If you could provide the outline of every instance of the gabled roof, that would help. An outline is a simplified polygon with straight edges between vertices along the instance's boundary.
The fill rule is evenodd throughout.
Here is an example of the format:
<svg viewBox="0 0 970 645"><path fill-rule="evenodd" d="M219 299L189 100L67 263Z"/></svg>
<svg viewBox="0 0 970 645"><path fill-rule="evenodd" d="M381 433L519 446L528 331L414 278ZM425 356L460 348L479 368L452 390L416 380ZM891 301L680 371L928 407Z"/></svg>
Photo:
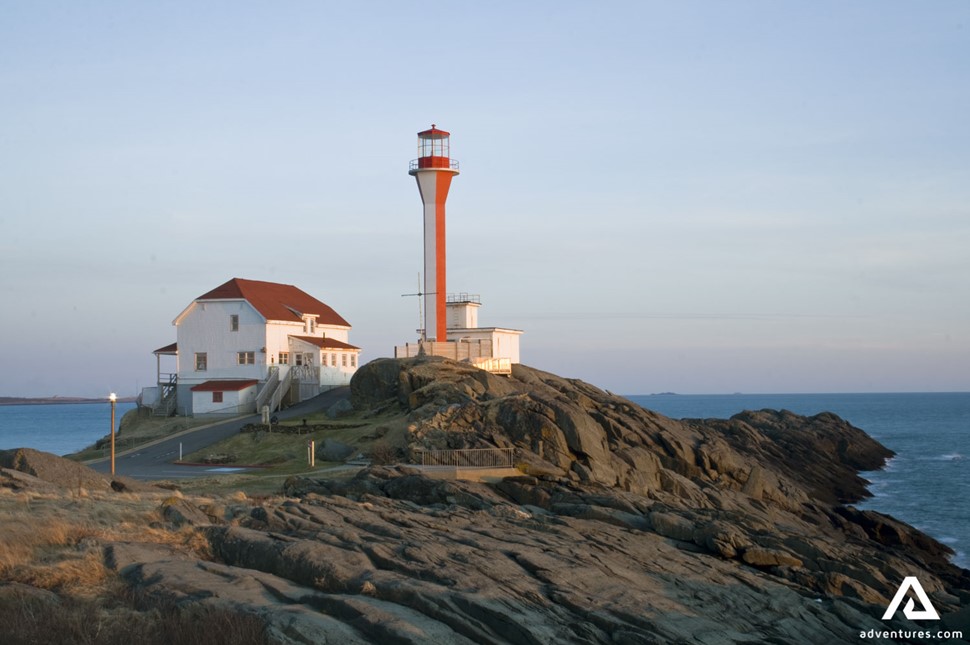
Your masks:
<svg viewBox="0 0 970 645"><path fill-rule="evenodd" d="M267 320L298 322L302 321L302 315L317 316L316 324L340 326L350 328L350 324L338 314L335 310L294 286L269 282L234 278L197 298L196 301L231 300L244 299L251 305Z"/></svg>
<svg viewBox="0 0 970 645"><path fill-rule="evenodd" d="M177 355L177 343L172 343L158 349L154 350L153 354L160 355Z"/></svg>
<svg viewBox="0 0 970 645"><path fill-rule="evenodd" d="M344 349L359 350L360 348L344 342L329 338L299 336L291 335L290 338L296 339L318 347L324 349Z"/></svg>
<svg viewBox="0 0 970 645"><path fill-rule="evenodd" d="M247 380L210 380L194 386L190 388L192 392L201 391L239 391L258 384L258 380L253 379Z"/></svg>

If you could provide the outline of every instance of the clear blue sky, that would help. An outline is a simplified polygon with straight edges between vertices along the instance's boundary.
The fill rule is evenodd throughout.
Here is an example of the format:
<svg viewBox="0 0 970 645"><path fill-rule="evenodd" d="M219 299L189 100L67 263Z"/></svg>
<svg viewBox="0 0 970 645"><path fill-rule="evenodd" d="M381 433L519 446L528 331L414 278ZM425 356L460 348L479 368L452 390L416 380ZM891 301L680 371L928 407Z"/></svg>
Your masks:
<svg viewBox="0 0 970 645"><path fill-rule="evenodd" d="M449 200L449 290L482 294L481 324L524 329L522 362L623 393L969 390L970 371L970 3L964 2L493 2L487 3L1 2L0 33L0 395L131 393L155 379L153 350L176 339L171 321L192 299L232 277L293 283L333 306L354 325L351 337L368 359L390 355L395 344L414 339L418 318L414 292L421 263L421 206L407 162L415 156L415 133L433 123L452 132L452 155L462 163Z"/></svg>

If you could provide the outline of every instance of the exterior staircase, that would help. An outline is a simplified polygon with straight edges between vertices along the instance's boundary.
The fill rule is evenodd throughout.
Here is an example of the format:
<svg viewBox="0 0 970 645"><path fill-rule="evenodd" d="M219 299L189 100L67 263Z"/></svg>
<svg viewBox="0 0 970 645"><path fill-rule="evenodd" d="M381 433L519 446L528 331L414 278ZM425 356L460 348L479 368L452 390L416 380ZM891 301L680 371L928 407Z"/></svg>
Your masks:
<svg viewBox="0 0 970 645"><path fill-rule="evenodd" d="M172 416L176 413L177 395L177 383L178 379L177 374L169 374L168 382L159 381L158 385L159 389L159 401L153 407L153 416L160 417L167 417Z"/></svg>
<svg viewBox="0 0 970 645"><path fill-rule="evenodd" d="M294 370L292 369L288 370L282 381L279 377L279 370L274 368L271 371L266 383L257 395L256 402L256 413L260 413L264 406L268 406L271 414L279 409L283 398L290 387L292 382Z"/></svg>

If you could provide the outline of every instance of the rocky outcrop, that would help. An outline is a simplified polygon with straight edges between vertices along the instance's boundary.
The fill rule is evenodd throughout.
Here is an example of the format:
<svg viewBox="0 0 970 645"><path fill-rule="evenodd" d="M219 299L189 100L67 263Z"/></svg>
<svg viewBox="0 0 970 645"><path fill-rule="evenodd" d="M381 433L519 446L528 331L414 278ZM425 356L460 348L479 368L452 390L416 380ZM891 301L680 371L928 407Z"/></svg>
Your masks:
<svg viewBox="0 0 970 645"><path fill-rule="evenodd" d="M345 481L288 480L283 499L269 499L243 513L245 505L226 509L237 521L200 521L216 562L197 560L161 547L110 546L110 563L134 586L165 601L192 602L260 615L280 642L419 643L824 643L853 642L860 631L887 627L880 619L894 568L913 573L913 563L878 546L868 560L844 544L856 538L832 528L828 541L806 524L779 534L765 522L755 534L750 519L739 525L740 514L704 516L569 481L553 483L524 475L496 487L468 482L430 480L409 467L372 467ZM957 587L920 568L919 574L936 607L945 613L968 599L967 586Z"/></svg>
<svg viewBox="0 0 970 645"><path fill-rule="evenodd" d="M65 488L82 488L96 490L110 488L110 478L80 464L43 452L28 448L0 451L0 468L27 474L43 481Z"/></svg>
<svg viewBox="0 0 970 645"><path fill-rule="evenodd" d="M34 488L51 486L62 489L70 489L130 491L146 490L154 488L126 477L105 475L76 462L28 447L0 451L0 486L11 488Z"/></svg>
<svg viewBox="0 0 970 645"><path fill-rule="evenodd" d="M859 511L848 505L869 496L860 471L879 469L893 452L830 412L807 417L780 410L747 411L727 420L671 420L588 384L517 365L508 379L440 358L377 361L365 367L360 381L352 382L352 400L359 409L387 410L396 404L408 418L409 449L514 446L523 470L536 476L505 480L495 488L522 507L539 508L556 515L590 519L666 537L686 550L696 550L735 561L813 593L856 598L883 608L905 574L917 567L928 584L941 592L940 603L970 597L969 573L949 564L950 549L907 525L873 511Z"/></svg>
<svg viewBox="0 0 970 645"><path fill-rule="evenodd" d="M247 613L264 620L275 643L821 643L856 642L861 630L920 629L899 614L890 622L880 619L904 576L916 575L942 617L940 629L963 628L960 608L970 603L970 573L948 563L949 549L899 520L850 506L867 494L859 471L878 468L891 453L860 430L831 414L803 417L783 411L751 411L727 420L671 420L587 384L517 365L506 379L451 361L423 358L376 361L360 369L351 384L355 412L405 426L407 453L434 448L513 447L521 474L493 485L432 479L413 466L372 466L349 478L286 480L281 496L200 501L174 497L161 502L160 520L205 538L208 551L122 543L106 544L106 562L145 597Z"/></svg>
<svg viewBox="0 0 970 645"><path fill-rule="evenodd" d="M571 479L656 497L666 493L678 499L691 499L694 505L710 504L701 488L740 491L751 497L795 510L810 499L829 503L858 501L868 494L858 471L876 469L893 453L831 413L807 418L783 411L746 412L728 420L676 422L582 382L515 365L511 378L496 376L467 365L436 357L403 360L385 359L372 362L358 371L352 384L352 401L358 409L386 410L397 406L409 419L409 447L412 453L425 449L516 446L529 471L555 473Z"/></svg>
<svg viewBox="0 0 970 645"><path fill-rule="evenodd" d="M904 575L917 575L948 626L970 599L970 574L949 564L947 547L893 518L848 506L867 495L859 471L878 468L891 453L860 430L829 413L807 418L782 411L751 411L727 420L673 421L589 385L517 365L508 379L447 360L378 360L359 370L352 383L352 401L358 413L400 419L407 429L407 453L436 448L512 447L523 474L493 485L430 479L414 466L370 467L351 479L289 479L280 498L227 509L231 521L197 520L219 564L199 563L189 569L164 555L120 568L131 581L154 593L179 597L217 589L199 602L222 603L263 616L288 642L511 643L631 643L854 642L860 631L886 628L881 616ZM900 615L891 625L915 627Z"/></svg>

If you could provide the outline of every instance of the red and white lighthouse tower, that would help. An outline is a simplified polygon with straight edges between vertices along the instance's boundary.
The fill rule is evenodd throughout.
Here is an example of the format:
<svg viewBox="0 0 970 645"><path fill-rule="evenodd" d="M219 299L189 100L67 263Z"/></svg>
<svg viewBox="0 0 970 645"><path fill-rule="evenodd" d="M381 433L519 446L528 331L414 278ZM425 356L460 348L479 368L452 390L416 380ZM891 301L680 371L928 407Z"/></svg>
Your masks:
<svg viewBox="0 0 970 645"><path fill-rule="evenodd" d="M452 178L459 173L457 161L450 159L449 142L450 135L433 124L430 129L418 133L418 158L410 162L409 174L415 176L424 207L424 293L425 327L423 340L443 342L447 341L446 324L446 225L445 206Z"/></svg>

